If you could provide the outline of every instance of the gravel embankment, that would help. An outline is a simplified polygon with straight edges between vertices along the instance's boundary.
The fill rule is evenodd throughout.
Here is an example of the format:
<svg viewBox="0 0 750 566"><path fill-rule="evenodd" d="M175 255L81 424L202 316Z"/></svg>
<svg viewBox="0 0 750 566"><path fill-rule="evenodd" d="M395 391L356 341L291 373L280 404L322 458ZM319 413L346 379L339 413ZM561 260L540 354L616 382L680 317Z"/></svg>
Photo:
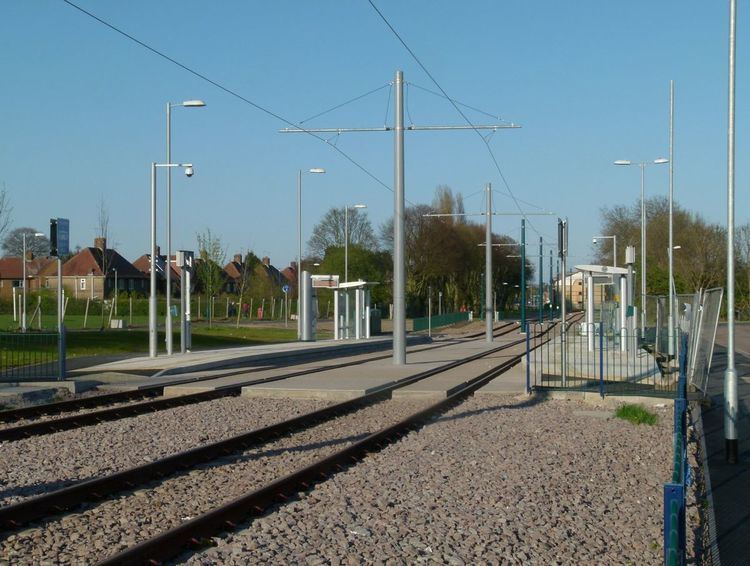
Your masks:
<svg viewBox="0 0 750 566"><path fill-rule="evenodd" d="M0 444L0 505L6 505L34 495L61 488L76 481L100 476L129 468L197 446L226 438L321 408L329 403L321 401L260 399L243 397L228 397L81 428Z"/></svg>
<svg viewBox="0 0 750 566"><path fill-rule="evenodd" d="M658 426L638 426L603 415L603 409L572 401L525 402L511 397L477 397L349 470L316 487L312 492L245 526L244 530L216 539L217 546L199 554L182 556L189 564L336 564L433 562L455 564L662 564L662 484L671 474L671 407L657 410L660 418Z"/></svg>
<svg viewBox="0 0 750 566"><path fill-rule="evenodd" d="M39 564L47 561L59 564L89 564L179 524L228 500L258 488L275 479L362 438L366 435L424 407L424 402L398 401L377 404L259 448L203 466L188 473L172 477L164 481L94 506L90 505L77 513L12 535L0 542L0 557L16 564Z"/></svg>

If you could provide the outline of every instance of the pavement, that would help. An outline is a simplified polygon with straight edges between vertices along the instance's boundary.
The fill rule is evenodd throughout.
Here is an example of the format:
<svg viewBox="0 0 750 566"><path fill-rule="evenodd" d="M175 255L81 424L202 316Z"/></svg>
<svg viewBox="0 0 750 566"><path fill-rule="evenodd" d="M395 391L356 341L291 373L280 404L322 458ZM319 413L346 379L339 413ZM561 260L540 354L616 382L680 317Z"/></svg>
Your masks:
<svg viewBox="0 0 750 566"><path fill-rule="evenodd" d="M717 331L716 344L707 394L711 401L711 407L702 409L702 422L705 439L705 455L709 476L708 494L715 522L711 552L715 563L725 566L750 564L750 324L737 324L735 328L736 366L738 373L738 392L739 402L738 429L739 461L735 464L728 464L725 460L725 446L723 422L723 401L724 371L726 367L726 324L721 324Z"/></svg>

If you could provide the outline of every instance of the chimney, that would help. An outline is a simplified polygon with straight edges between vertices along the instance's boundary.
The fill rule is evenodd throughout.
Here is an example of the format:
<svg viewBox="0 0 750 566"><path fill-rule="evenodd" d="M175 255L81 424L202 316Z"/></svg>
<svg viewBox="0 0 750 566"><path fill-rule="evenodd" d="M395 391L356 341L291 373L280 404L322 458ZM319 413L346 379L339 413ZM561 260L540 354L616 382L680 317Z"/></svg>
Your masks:
<svg viewBox="0 0 750 566"><path fill-rule="evenodd" d="M295 261L291 261L290 264L291 269L296 272L297 270L297 262Z"/></svg>
<svg viewBox="0 0 750 566"><path fill-rule="evenodd" d="M262 262L264 266L270 267L270 259L267 255L262 258Z"/></svg>
<svg viewBox="0 0 750 566"><path fill-rule="evenodd" d="M32 250L28 250L27 248L26 255L26 260L29 261L33 260L34 258L34 254Z"/></svg>
<svg viewBox="0 0 750 566"><path fill-rule="evenodd" d="M103 251L106 250L106 238L102 237L96 237L94 241L94 247L99 249Z"/></svg>
<svg viewBox="0 0 750 566"><path fill-rule="evenodd" d="M234 257L234 263L241 265L243 263L242 260L242 254L235 254Z"/></svg>

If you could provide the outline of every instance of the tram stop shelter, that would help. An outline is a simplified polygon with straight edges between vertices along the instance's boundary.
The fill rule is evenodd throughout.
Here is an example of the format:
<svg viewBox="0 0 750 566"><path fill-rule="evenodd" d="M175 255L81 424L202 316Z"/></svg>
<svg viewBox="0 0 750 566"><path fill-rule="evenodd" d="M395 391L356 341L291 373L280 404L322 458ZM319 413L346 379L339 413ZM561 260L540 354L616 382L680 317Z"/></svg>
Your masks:
<svg viewBox="0 0 750 566"><path fill-rule="evenodd" d="M359 280L351 282L341 283L334 289L334 336L335 340L356 339L369 339L371 335L371 321L372 317L371 300L371 288L379 283Z"/></svg>

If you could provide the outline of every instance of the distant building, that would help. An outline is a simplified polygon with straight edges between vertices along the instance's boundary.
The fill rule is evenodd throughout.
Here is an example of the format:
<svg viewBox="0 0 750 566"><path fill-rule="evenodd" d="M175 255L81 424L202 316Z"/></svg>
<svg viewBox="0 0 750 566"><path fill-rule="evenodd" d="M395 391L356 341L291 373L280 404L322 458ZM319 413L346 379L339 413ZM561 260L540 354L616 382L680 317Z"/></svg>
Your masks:
<svg viewBox="0 0 750 566"><path fill-rule="evenodd" d="M160 254L160 249L157 245L157 288L159 292L164 293L166 288L165 281L165 273L167 262L166 255ZM179 295L180 289L181 275L180 270L176 265L176 256L172 255L170 259L171 291L172 295ZM151 255L148 253L142 255L132 262L132 265L148 279L150 279L150 261Z"/></svg>

